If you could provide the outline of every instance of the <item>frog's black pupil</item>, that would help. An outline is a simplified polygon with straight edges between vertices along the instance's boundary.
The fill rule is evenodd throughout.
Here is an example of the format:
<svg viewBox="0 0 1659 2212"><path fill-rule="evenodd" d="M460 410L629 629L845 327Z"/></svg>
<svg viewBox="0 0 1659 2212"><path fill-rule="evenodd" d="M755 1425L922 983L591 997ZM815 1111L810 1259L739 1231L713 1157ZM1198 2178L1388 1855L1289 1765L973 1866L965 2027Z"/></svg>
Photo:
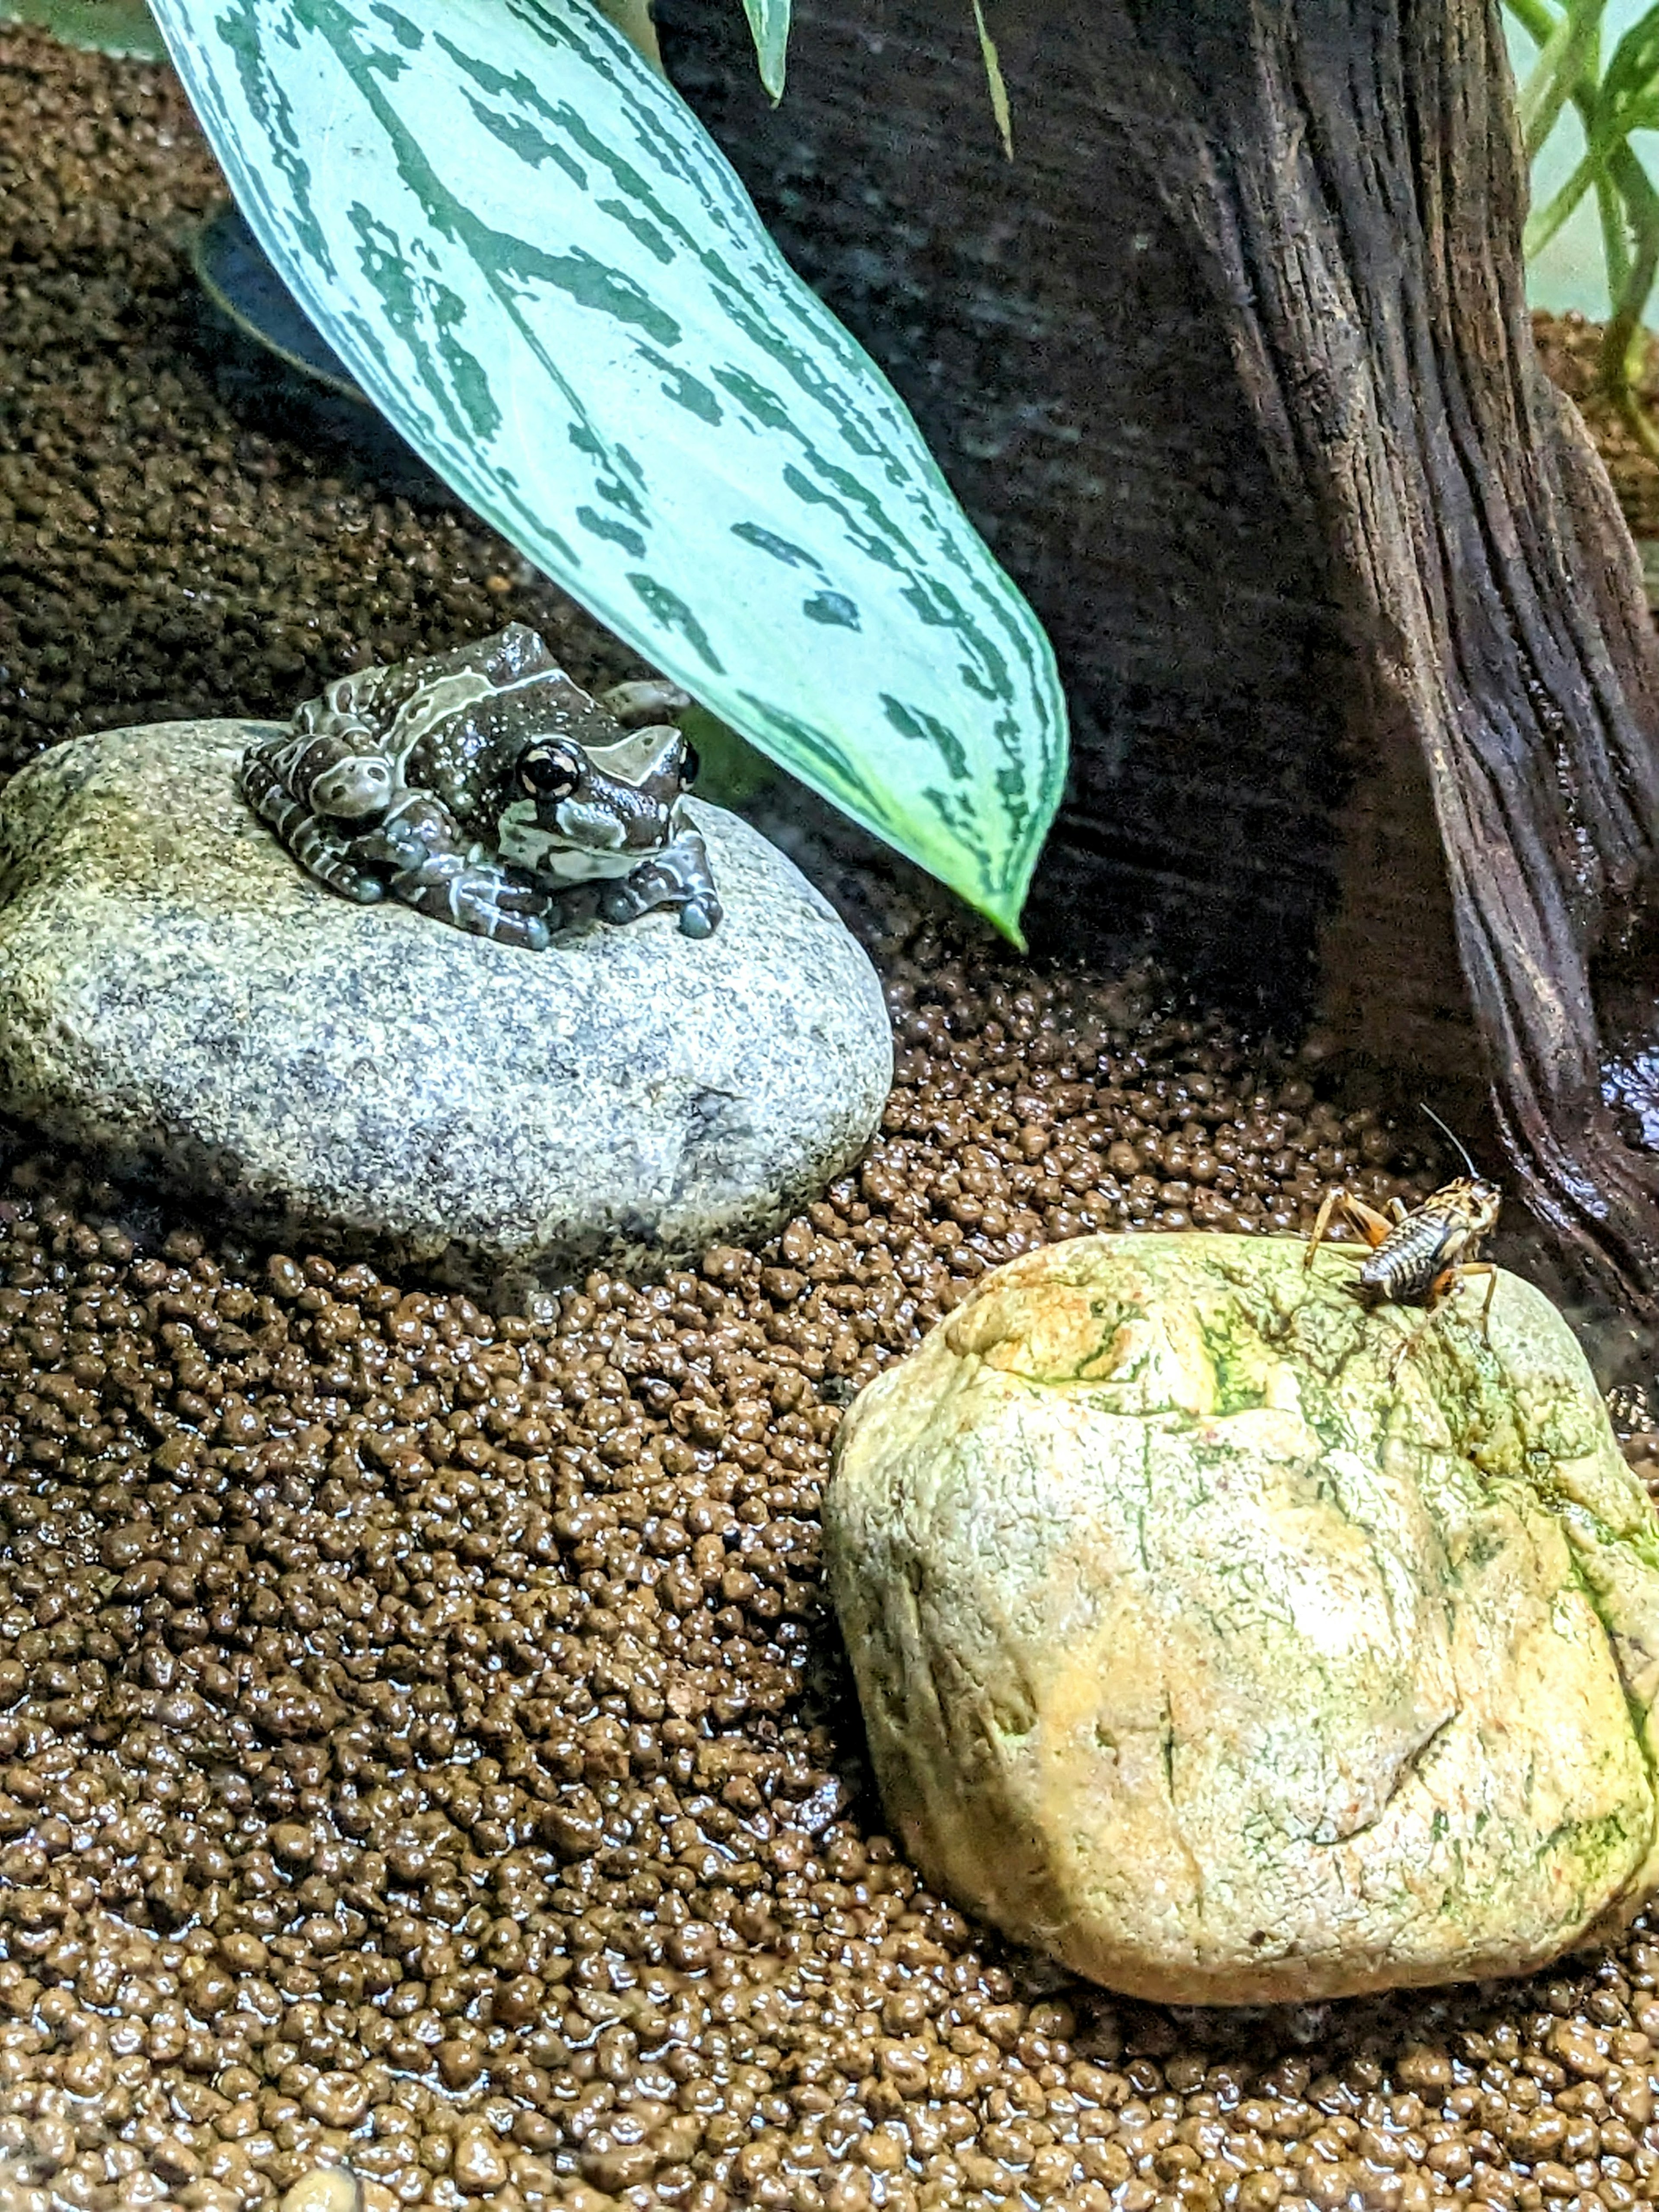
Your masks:
<svg viewBox="0 0 1659 2212"><path fill-rule="evenodd" d="M688 740L684 743L680 775L680 781L684 788L690 788L695 782L700 771L700 757L696 749Z"/></svg>
<svg viewBox="0 0 1659 2212"><path fill-rule="evenodd" d="M567 749L537 746L526 750L520 762L520 774L526 788L538 795L556 798L565 797L575 790L580 780L580 767Z"/></svg>

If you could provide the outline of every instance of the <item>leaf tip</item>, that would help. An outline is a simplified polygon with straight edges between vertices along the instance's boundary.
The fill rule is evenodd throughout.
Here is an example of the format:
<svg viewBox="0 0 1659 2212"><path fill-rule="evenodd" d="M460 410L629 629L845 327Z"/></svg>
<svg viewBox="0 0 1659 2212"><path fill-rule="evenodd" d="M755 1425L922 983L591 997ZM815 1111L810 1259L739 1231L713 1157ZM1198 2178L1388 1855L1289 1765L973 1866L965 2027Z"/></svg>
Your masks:
<svg viewBox="0 0 1659 2212"><path fill-rule="evenodd" d="M1015 159L1010 102L998 52L980 0L972 0L973 12L992 108L1006 158L1011 164Z"/></svg>
<svg viewBox="0 0 1659 2212"><path fill-rule="evenodd" d="M940 878L973 909L980 914L1014 950L1023 954L1029 951L1029 944L1019 921L1030 884L1023 886L1011 905L1006 905L997 900L975 894L963 882L941 874Z"/></svg>
<svg viewBox="0 0 1659 2212"><path fill-rule="evenodd" d="M784 94L792 0L743 0L756 46L759 74L763 88L775 108L781 101Z"/></svg>

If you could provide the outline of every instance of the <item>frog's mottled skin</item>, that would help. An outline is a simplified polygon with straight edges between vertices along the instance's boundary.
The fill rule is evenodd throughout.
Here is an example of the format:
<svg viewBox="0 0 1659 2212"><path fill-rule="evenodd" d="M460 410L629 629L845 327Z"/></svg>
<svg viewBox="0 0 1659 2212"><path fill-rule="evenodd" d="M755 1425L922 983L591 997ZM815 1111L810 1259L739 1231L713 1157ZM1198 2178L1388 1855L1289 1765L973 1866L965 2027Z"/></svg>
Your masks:
<svg viewBox="0 0 1659 2212"><path fill-rule="evenodd" d="M564 675L534 631L515 623L497 635L459 650L345 675L299 708L289 728L248 750L241 767L241 793L305 868L335 891L367 904L390 896L461 927L515 945L542 949L560 921L557 891L572 884L604 879L599 909L607 920L624 922L657 907L675 907L684 934L706 937L722 918L704 844L681 801L696 773L695 753L662 713L689 702L670 684L655 682L625 684L596 702Z"/></svg>

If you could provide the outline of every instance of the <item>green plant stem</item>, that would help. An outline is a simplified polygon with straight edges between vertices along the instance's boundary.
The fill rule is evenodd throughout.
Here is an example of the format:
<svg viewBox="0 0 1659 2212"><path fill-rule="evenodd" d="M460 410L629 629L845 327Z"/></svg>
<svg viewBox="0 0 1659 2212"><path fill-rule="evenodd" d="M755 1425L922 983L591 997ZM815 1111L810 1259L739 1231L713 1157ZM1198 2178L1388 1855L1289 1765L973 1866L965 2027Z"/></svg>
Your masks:
<svg viewBox="0 0 1659 2212"><path fill-rule="evenodd" d="M1567 179L1542 210L1535 213L1527 223L1523 237L1523 254L1531 260L1548 245L1573 211L1584 192L1606 172L1614 142L1598 140L1589 142L1585 154Z"/></svg>
<svg viewBox="0 0 1659 2212"><path fill-rule="evenodd" d="M1588 73L1595 73L1604 0L1569 0L1565 14L1547 30L1537 64L1522 96L1522 107L1527 154L1530 161L1552 133L1565 105ZM1534 12L1548 22L1544 6L1535 3Z"/></svg>
<svg viewBox="0 0 1659 2212"><path fill-rule="evenodd" d="M1610 175L1603 174L1596 179L1595 194L1610 301L1623 298L1630 280L1631 258L1628 223L1622 201Z"/></svg>
<svg viewBox="0 0 1659 2212"><path fill-rule="evenodd" d="M1547 0L1504 0L1512 15L1540 50L1540 59L1528 81L1528 94L1540 100L1528 130L1528 154L1534 154L1545 136L1534 127L1553 89L1560 93L1547 110L1551 127L1570 99L1583 125L1587 153L1567 183L1528 227L1523 247L1529 258L1548 241L1589 186L1595 189L1608 283L1610 313L1598 359L1597 384L1646 453L1659 460L1659 435L1635 389L1634 366L1642 345L1642 316L1659 273L1659 197L1629 143L1627 131L1612 132L1601 120L1595 73L1602 0L1576 9L1569 0L1569 17L1553 16ZM1571 22L1590 23L1597 36L1573 40L1563 35ZM1571 46L1577 52L1577 75L1569 76L1561 62ZM1546 86L1547 64L1554 69Z"/></svg>
<svg viewBox="0 0 1659 2212"><path fill-rule="evenodd" d="M1570 25L1565 15L1552 19L1544 5L1534 5L1528 9L1525 26L1538 51L1524 82L1516 88L1517 111L1522 125L1523 139L1529 160L1534 157L1533 120L1558 77L1556 63Z"/></svg>
<svg viewBox="0 0 1659 2212"><path fill-rule="evenodd" d="M1625 282L1613 299L1613 313L1605 330L1597 379L1648 455L1659 461L1659 436L1636 392L1632 366L1641 345L1641 316L1659 272L1659 198L1632 150L1626 143L1608 165L1626 210L1635 244Z"/></svg>
<svg viewBox="0 0 1659 2212"><path fill-rule="evenodd" d="M1552 15L1545 0L1505 0L1505 5L1540 52L1547 47L1559 26L1559 19ZM1538 74L1536 65L1528 82L1528 88Z"/></svg>

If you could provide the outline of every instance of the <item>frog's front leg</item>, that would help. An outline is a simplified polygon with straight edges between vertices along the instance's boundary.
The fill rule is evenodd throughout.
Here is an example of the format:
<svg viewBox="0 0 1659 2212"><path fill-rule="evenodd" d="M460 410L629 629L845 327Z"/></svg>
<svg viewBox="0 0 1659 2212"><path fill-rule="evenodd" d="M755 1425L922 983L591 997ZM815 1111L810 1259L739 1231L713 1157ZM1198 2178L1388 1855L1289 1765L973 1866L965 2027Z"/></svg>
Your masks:
<svg viewBox="0 0 1659 2212"><path fill-rule="evenodd" d="M281 755L284 749L258 748L246 755L240 775L240 789L248 804L273 830L301 866L337 893L361 903L378 902L386 896L384 881L354 859L354 838L338 822L326 821L297 794L282 771Z"/></svg>
<svg viewBox="0 0 1659 2212"><path fill-rule="evenodd" d="M384 821L361 836L354 848L363 858L392 869L389 888L395 897L417 910L500 942L533 950L544 949L559 917L556 903L518 871L481 857L469 846L447 809L428 792L411 792L389 811Z"/></svg>
<svg viewBox="0 0 1659 2212"><path fill-rule="evenodd" d="M600 895L599 908L606 921L625 923L648 911L665 906L678 908L678 926L683 934L699 939L711 935L724 915L715 886L706 847L700 832L687 824L665 849L641 864L626 877L608 884Z"/></svg>

